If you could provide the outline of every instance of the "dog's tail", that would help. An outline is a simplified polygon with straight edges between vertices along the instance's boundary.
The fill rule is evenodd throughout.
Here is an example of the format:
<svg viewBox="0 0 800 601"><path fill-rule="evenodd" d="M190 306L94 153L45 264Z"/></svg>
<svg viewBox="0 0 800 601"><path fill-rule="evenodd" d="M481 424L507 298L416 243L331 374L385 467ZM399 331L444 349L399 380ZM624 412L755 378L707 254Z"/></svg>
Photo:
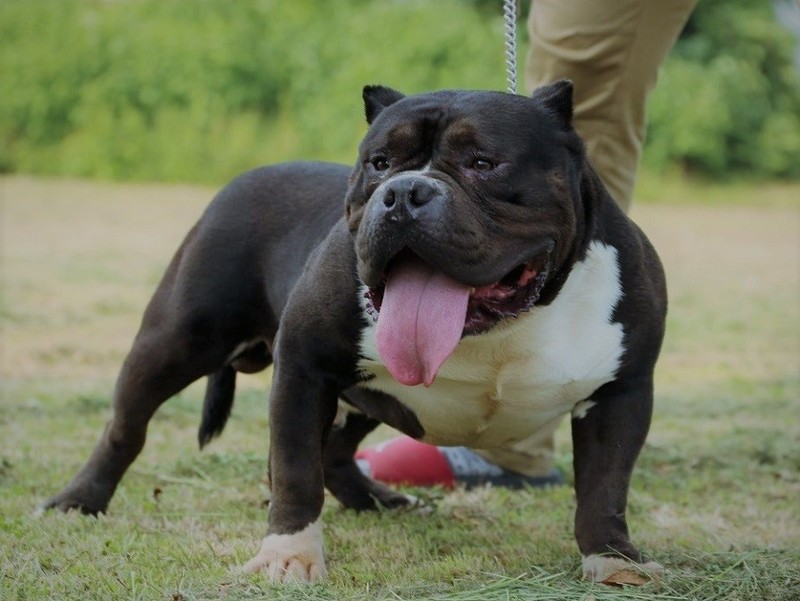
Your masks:
<svg viewBox="0 0 800 601"><path fill-rule="evenodd" d="M226 365L208 376L201 421L198 433L198 441L201 449L222 432L230 415L234 399L236 376L236 370L230 365Z"/></svg>

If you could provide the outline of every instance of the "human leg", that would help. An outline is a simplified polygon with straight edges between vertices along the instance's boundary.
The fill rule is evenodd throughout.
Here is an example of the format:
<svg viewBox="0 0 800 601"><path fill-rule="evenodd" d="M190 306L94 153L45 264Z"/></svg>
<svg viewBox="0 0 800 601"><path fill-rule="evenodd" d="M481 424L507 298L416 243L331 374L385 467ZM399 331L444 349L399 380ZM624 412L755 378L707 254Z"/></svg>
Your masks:
<svg viewBox="0 0 800 601"><path fill-rule="evenodd" d="M608 0L601 2L590 0L566 3L560 0L532 0L528 22L531 43L526 65L526 86L528 90L560 78L568 78L574 82L574 126L585 142L590 159L614 198L626 210L630 208L638 165L643 147L646 124L646 101L656 83L659 71L698 0Z"/></svg>

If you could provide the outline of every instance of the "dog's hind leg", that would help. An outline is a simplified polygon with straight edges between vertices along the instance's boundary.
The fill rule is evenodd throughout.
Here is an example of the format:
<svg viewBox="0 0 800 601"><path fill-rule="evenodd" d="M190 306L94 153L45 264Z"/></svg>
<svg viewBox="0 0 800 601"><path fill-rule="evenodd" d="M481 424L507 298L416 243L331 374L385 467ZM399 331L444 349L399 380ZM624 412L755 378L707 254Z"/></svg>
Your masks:
<svg viewBox="0 0 800 601"><path fill-rule="evenodd" d="M115 390L112 416L88 461L63 490L45 503L44 508L75 509L91 514L105 511L117 485L127 469L138 455L144 444L148 422L161 404L200 377L221 367L225 360L225 353L215 344L200 348L190 342L176 344L175 338L182 338L172 330L167 331L143 326L120 372Z"/></svg>
<svg viewBox="0 0 800 601"><path fill-rule="evenodd" d="M192 241L192 234L174 258L145 312L140 329L120 371L114 392L113 413L89 460L64 489L45 503L44 508L78 509L85 513L97 513L105 510L121 478L143 447L148 423L161 404L199 378L218 371L234 358L236 349L246 340L257 338L258 324L237 308L248 306L249 296L239 295L245 300L238 303L206 287L219 281L213 278L186 277L187 247ZM221 289L237 291L232 285L225 285Z"/></svg>

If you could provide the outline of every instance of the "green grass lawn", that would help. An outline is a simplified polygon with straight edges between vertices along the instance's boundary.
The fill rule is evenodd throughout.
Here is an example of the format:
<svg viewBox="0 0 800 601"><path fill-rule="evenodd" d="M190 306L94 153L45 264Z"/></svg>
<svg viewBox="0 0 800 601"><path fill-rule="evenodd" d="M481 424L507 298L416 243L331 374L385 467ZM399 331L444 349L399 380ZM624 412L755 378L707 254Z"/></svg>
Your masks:
<svg viewBox="0 0 800 601"><path fill-rule="evenodd" d="M650 179L643 183L643 198L632 214L650 236L665 261L672 296L668 333L658 371L654 422L631 486L629 520L634 540L668 568L663 580L638 588L612 588L580 581L580 559L572 533L574 497L571 487L513 492L488 488L469 492L418 491L432 511L357 515L328 502L324 513L330 582L307 588L274 588L260 576L239 574L235 569L255 553L266 526L267 375L241 377L236 405L225 435L200 454L195 439L203 387L195 385L164 406L151 424L147 446L118 489L107 514L95 519L72 514L32 515L37 503L58 490L83 463L107 419L114 380L150 294L176 246L214 191L192 187L99 184L2 178L2 258L0 448L0 599L476 599L672 599L725 600L800 599L800 220L800 185L703 186ZM571 451L566 423L558 438L558 465L571 480ZM383 429L372 440L392 433Z"/></svg>

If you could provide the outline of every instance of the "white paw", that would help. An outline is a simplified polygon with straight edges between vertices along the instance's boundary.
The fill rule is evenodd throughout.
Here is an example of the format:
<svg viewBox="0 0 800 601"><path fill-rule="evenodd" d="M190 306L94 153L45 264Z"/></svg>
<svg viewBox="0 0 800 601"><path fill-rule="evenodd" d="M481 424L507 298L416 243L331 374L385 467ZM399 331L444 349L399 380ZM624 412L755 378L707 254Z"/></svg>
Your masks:
<svg viewBox="0 0 800 601"><path fill-rule="evenodd" d="M648 583L657 578L664 572L664 567L653 560L643 564L633 562L618 556L591 555L582 558L584 578L607 584L617 584L642 585Z"/></svg>
<svg viewBox="0 0 800 601"><path fill-rule="evenodd" d="M246 563L242 569L247 572L264 572L273 583L312 583L324 580L327 576L324 559L321 521L317 520L295 534L268 534L263 540L258 554Z"/></svg>

